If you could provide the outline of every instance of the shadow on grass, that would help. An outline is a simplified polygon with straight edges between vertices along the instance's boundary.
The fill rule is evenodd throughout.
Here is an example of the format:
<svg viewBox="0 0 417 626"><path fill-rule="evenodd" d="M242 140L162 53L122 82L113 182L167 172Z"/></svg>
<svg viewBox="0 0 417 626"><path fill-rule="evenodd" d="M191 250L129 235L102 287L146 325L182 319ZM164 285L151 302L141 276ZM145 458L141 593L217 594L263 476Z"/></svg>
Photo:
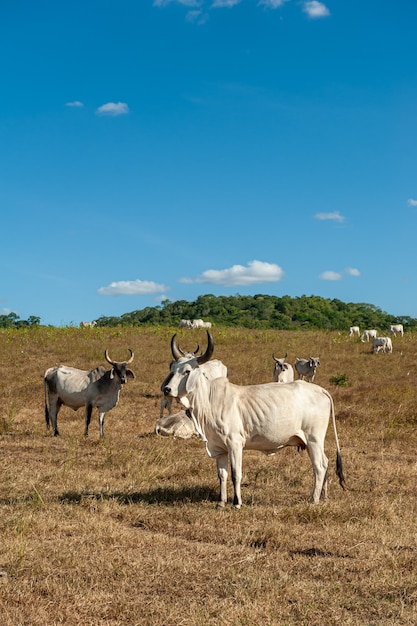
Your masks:
<svg viewBox="0 0 417 626"><path fill-rule="evenodd" d="M105 501L116 500L119 504L128 505L138 503L144 503L152 505L171 505L186 504L205 501L212 502L217 502L218 498L217 491L209 487L186 487L175 489L167 487L168 488L159 488L148 491L141 491L125 493L121 492L66 492L57 498L59 502L67 504L77 504L84 500L89 500Z"/></svg>

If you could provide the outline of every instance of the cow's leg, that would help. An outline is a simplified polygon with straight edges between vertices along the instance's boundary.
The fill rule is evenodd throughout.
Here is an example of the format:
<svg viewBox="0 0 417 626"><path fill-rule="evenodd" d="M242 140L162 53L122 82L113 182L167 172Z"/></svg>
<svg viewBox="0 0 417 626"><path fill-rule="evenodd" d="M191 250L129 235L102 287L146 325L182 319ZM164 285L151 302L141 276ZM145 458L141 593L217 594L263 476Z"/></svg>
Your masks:
<svg viewBox="0 0 417 626"><path fill-rule="evenodd" d="M90 423L91 419L92 411L93 408L91 404L87 404L85 408L85 427L84 436L87 437L88 435L88 430Z"/></svg>
<svg viewBox="0 0 417 626"><path fill-rule="evenodd" d="M49 411L48 411L53 431L53 436L58 436L59 432L57 426L57 419L60 408L63 405L59 398L51 398L50 401Z"/></svg>
<svg viewBox="0 0 417 626"><path fill-rule="evenodd" d="M220 484L220 495L219 506L224 507L227 502L227 488L228 466L228 454L224 453L216 458L217 467L217 471Z"/></svg>
<svg viewBox="0 0 417 626"><path fill-rule="evenodd" d="M314 484L312 496L312 502L315 504L319 503L321 497L324 501L327 496L327 479L328 459L324 452L323 445L315 441L309 441L307 446L310 458L312 463L314 475Z"/></svg>
<svg viewBox="0 0 417 626"><path fill-rule="evenodd" d="M100 438L103 438L104 436L104 426L105 412L103 412L99 411L99 422Z"/></svg>
<svg viewBox="0 0 417 626"><path fill-rule="evenodd" d="M234 490L234 495L233 504L235 508L240 509L242 504L241 495L242 466L242 462L243 450L241 444L234 444L229 450L231 469L231 473Z"/></svg>

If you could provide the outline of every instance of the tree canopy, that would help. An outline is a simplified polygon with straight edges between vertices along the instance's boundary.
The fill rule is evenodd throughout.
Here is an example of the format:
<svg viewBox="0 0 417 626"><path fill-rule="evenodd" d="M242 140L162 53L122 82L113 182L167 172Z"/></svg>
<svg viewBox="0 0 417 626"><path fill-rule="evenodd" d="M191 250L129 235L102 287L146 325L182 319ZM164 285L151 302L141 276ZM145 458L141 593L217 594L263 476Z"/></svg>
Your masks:
<svg viewBox="0 0 417 626"><path fill-rule="evenodd" d="M134 326L154 324L174 326L178 326L180 319L203 319L215 325L231 327L235 326L256 329L276 329L287 330L299 328L345 330L354 324L362 328L386 329L390 324L401 322L408 328L417 327L417 319L406 316L396 317L385 312L373 305L364 303L345 303L337 299L328 299L317 296L306 296L296 297L284 296L280 297L260 294L253 296L216 296L208 294L198 297L193 303L182 300L173 302L166 300L159 306L146 308L126 313L119 317L101 317L97 319L97 326Z"/></svg>
<svg viewBox="0 0 417 626"><path fill-rule="evenodd" d="M417 318L406 316L394 316L371 304L363 303L346 303L336 299L328 299L313 295L296 297L284 296L280 297L260 294L252 296L216 296L208 294L200 296L193 302L183 300L171 301L167 299L160 305L130 312L117 316L102 316L96 320L97 326L104 327L154 325L178 326L181 319L202 319L218 326L287 330L303 328L310 329L345 330L354 325L364 329L374 328L385 331L392 323L401 323L409 330L417 328ZM26 320L21 320L15 312L0 316L0 328L21 328L40 325L40 317L32 315Z"/></svg>

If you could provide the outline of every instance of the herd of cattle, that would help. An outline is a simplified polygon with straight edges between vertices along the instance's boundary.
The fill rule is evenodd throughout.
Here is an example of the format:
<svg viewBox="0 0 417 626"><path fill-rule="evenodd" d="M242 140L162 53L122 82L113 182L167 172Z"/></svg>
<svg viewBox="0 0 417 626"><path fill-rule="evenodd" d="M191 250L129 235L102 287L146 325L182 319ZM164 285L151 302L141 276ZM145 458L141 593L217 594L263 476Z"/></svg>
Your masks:
<svg viewBox="0 0 417 626"><path fill-rule="evenodd" d="M360 337L362 342L369 342L372 338L372 351L375 353L381 352L386 353L392 353L393 350L391 337L387 336L378 336L377 329L371 329L365 330L360 336L360 330L358 326L351 326L349 330L349 336L351 337L356 335ZM395 324L390 326L389 333L396 337L397 335L404 336L404 331L403 324Z"/></svg>
<svg viewBox="0 0 417 626"><path fill-rule="evenodd" d="M195 352L184 352L177 343L176 334L171 339L172 360L167 375L161 385L162 396L159 416L155 429L157 435L172 435L185 439L195 435L204 442L208 455L216 460L218 477L220 482L220 506L226 505L228 468L230 462L234 493L233 504L238 509L241 505L242 454L244 449L258 450L269 456L288 446L296 446L299 450L307 449L312 463L314 478L312 501L316 503L326 498L328 460L324 451L324 442L328 424L331 418L336 444L336 471L341 487L346 488L335 420L333 400L328 391L313 382L320 362L320 357L297 358L294 367L283 358L272 356L274 363L272 382L248 386L232 384L227 377L227 367L219 360L213 359L214 341L211 331L207 330L207 349L199 355L199 345ZM51 422L54 436L59 434L57 423L58 414L62 404L75 410L84 406L85 436L87 435L93 409L98 408L100 438L104 437L104 415L118 404L121 389L128 380L136 377L128 366L135 359L132 349L128 360L122 362L112 361L106 349L104 355L111 367L108 371L102 366L86 371L63 365L46 369L44 376L45 416L47 428ZM349 336L359 336L363 342L373 339L373 352L392 352L391 337L378 337L376 330L366 330L360 335L359 327L353 325L349 330ZM397 324L390 327L392 335L403 334L403 325ZM180 411L172 414L172 404L174 400L182 406ZM164 409L168 409L168 416L164 416Z"/></svg>
<svg viewBox="0 0 417 626"><path fill-rule="evenodd" d="M206 328L211 328L212 326L211 322L207 322L200 319L188 320L190 319L181 319L179 324L179 328L190 329Z"/></svg>

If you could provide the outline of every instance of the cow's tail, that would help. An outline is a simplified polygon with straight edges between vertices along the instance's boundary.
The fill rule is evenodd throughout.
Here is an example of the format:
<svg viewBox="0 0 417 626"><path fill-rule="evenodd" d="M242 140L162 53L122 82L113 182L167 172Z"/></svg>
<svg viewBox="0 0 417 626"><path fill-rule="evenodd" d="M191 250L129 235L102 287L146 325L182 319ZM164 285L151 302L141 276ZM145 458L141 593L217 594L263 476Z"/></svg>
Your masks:
<svg viewBox="0 0 417 626"><path fill-rule="evenodd" d="M47 381L46 374L45 372L44 379L44 393L45 413L45 418L47 429L51 428L50 427L49 411L47 401Z"/></svg>
<svg viewBox="0 0 417 626"><path fill-rule="evenodd" d="M333 399L330 393L324 390L330 401L331 407L331 415L337 451L336 456L336 473L339 479L339 483L343 490L346 488L345 478L343 472L343 467L339 441L336 426L334 404Z"/></svg>

